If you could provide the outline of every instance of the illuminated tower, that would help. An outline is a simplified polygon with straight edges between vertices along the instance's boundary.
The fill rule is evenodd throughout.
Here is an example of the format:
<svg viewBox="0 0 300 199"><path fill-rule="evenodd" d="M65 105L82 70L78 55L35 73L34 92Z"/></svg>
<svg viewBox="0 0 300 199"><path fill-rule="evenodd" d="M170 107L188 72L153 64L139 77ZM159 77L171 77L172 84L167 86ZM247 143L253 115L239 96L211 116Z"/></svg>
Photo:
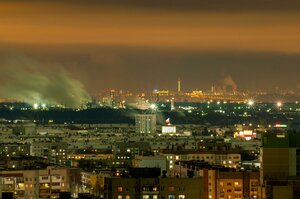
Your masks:
<svg viewBox="0 0 300 199"><path fill-rule="evenodd" d="M173 97L171 100L171 111L175 110L174 99Z"/></svg>
<svg viewBox="0 0 300 199"><path fill-rule="evenodd" d="M111 105L114 106L116 105L116 91L114 90L110 90L110 95Z"/></svg>
<svg viewBox="0 0 300 199"><path fill-rule="evenodd" d="M177 88L178 86L177 90L178 88L178 94L182 93L181 92L181 81L179 77L178 79L178 83Z"/></svg>

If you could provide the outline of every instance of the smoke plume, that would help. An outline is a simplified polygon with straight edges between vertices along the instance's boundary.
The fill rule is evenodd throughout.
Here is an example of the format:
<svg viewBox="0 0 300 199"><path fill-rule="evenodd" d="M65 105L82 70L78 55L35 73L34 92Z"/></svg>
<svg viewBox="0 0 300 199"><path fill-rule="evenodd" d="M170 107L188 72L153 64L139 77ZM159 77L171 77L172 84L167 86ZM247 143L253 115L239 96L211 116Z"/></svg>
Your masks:
<svg viewBox="0 0 300 199"><path fill-rule="evenodd" d="M237 85L233 79L231 75L228 75L224 77L221 82L222 84L225 88L229 87L234 91L238 90L237 89Z"/></svg>
<svg viewBox="0 0 300 199"><path fill-rule="evenodd" d="M27 57L19 56L9 56L0 61L0 71L2 75L0 82L0 96L13 99L22 100L31 103L38 103L57 104L64 105L68 107L77 107L90 100L90 96L84 89L82 84L78 80L72 79L68 73L61 66L55 65L43 64Z"/></svg>

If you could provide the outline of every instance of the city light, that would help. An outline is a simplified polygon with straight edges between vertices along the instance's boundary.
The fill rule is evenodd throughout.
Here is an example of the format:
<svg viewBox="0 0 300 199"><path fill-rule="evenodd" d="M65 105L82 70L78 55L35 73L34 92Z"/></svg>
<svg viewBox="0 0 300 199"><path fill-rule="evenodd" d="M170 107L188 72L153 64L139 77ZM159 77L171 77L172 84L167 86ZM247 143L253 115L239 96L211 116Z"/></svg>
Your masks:
<svg viewBox="0 0 300 199"><path fill-rule="evenodd" d="M101 198L128 199L139 198L148 199L249 199L278 198L287 199L300 197L300 124L300 45L300 0L238 0L186 1L176 0L171 2L134 0L127 4L122 1L38 1L0 1L0 40L1 44L0 69L2 77L0 81L0 146L1 150L0 181L0 199L21 198Z"/></svg>
<svg viewBox="0 0 300 199"><path fill-rule="evenodd" d="M254 101L253 100L249 100L248 103L249 106L253 106L254 105Z"/></svg>
<svg viewBox="0 0 300 199"><path fill-rule="evenodd" d="M278 101L276 104L277 107L282 107L283 103L282 105L282 102Z"/></svg>
<svg viewBox="0 0 300 199"><path fill-rule="evenodd" d="M33 106L34 109L38 109L39 105L36 103L34 103Z"/></svg>
<svg viewBox="0 0 300 199"><path fill-rule="evenodd" d="M151 104L150 107L150 109L154 110L158 109L157 108L156 104Z"/></svg>
<svg viewBox="0 0 300 199"><path fill-rule="evenodd" d="M285 124L275 124L274 127L277 128L287 128L287 125Z"/></svg>

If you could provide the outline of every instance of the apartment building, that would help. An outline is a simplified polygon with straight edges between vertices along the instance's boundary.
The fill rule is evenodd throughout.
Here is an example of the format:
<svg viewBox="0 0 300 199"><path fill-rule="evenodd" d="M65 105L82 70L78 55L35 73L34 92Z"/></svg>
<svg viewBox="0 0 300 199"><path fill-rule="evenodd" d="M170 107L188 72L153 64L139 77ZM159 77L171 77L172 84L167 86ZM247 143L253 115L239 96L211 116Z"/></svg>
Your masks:
<svg viewBox="0 0 300 199"><path fill-rule="evenodd" d="M77 195L77 191L76 187L78 187L80 177L78 169L71 168L55 167L47 167L46 169L36 170L18 170L4 171L0 171L0 196L4 192L14 192L14 197L22 199L48 198L58 198L60 192L71 192L73 196Z"/></svg>

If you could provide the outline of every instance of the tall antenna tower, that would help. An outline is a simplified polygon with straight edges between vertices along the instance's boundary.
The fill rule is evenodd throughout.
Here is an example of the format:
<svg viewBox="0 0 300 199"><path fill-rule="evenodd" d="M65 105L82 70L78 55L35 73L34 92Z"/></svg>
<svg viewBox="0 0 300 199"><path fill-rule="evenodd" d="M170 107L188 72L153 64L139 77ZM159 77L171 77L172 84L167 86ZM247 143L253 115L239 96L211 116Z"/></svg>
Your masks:
<svg viewBox="0 0 300 199"><path fill-rule="evenodd" d="M178 78L178 82L176 83L178 83L177 87L177 91L179 95L181 92L181 82L180 78Z"/></svg>

